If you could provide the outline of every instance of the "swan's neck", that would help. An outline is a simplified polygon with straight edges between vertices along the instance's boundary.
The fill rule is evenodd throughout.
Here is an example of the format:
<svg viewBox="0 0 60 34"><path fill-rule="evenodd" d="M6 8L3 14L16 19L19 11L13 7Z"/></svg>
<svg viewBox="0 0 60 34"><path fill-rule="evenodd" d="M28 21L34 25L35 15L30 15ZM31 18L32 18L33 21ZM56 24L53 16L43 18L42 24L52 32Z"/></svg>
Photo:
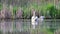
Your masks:
<svg viewBox="0 0 60 34"><path fill-rule="evenodd" d="M35 12L33 12L33 16L36 16Z"/></svg>

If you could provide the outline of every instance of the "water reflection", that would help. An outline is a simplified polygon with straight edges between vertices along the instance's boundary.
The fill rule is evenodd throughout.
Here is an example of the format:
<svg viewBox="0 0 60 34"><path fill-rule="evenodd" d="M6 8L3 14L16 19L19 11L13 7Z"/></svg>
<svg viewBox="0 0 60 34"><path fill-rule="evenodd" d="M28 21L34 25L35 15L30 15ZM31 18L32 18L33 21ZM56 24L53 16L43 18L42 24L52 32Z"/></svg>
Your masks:
<svg viewBox="0 0 60 34"><path fill-rule="evenodd" d="M12 22L14 21L10 20L3 20L5 19L1 20L0 25L1 23L1 30L4 32L8 31L12 31L13 30L12 26L13 28L13 23Z"/></svg>
<svg viewBox="0 0 60 34"><path fill-rule="evenodd" d="M28 33L31 29L31 20L29 19L14 19L16 20L8 19L2 19L4 20L0 20L0 30L2 30L4 32L9 32L7 31L11 32L15 31L19 32L24 31L22 32L26 31L24 32L28 31ZM48 19L44 19L44 22L43 23L39 22L38 29L40 28L41 31L43 26L44 29L44 27L47 28L48 28L52 25L53 28L58 28L56 29L60 28L60 19L56 19L56 22L52 21L54 20Z"/></svg>
<svg viewBox="0 0 60 34"><path fill-rule="evenodd" d="M15 20L7 19L3 20L5 19L1 20L0 21L0 26L1 28L0 29L4 32L8 31L6 32L10 31L8 32L17 31L23 31L23 28L25 30L29 28L30 24L30 20L17 19Z"/></svg>

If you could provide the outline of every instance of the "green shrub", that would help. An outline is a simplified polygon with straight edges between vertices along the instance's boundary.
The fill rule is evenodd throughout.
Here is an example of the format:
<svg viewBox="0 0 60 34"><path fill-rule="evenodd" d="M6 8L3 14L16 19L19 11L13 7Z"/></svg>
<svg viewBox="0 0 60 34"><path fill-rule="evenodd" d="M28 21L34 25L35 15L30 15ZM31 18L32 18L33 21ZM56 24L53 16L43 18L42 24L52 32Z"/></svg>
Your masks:
<svg viewBox="0 0 60 34"><path fill-rule="evenodd" d="M51 6L49 10L51 12L49 12L51 17L54 18L57 16L57 9L53 6Z"/></svg>
<svg viewBox="0 0 60 34"><path fill-rule="evenodd" d="M49 16L50 14L51 18L57 18L57 16L60 17L58 15L60 14L58 12L60 11L56 8L57 7L52 4L50 4L48 3L45 8L43 6L43 14L44 12L45 16Z"/></svg>

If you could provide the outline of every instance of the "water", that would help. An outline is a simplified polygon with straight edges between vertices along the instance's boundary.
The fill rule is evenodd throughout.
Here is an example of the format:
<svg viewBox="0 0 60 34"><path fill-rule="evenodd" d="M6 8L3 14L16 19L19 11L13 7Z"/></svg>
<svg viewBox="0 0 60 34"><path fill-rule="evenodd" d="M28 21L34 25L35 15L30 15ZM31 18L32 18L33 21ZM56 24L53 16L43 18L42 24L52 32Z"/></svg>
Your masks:
<svg viewBox="0 0 60 34"><path fill-rule="evenodd" d="M6 20L2 19L4 20L0 20L0 31L4 32L2 33L5 34L6 34L6 32L16 32L13 34L17 34L17 32L24 34L24 33L29 34L30 34L30 30L32 30L31 24L31 20L29 19L18 19L14 20L10 19L4 19ZM58 29L60 28L60 19L56 19L55 21L52 19L44 19L44 21L42 22L39 21L39 23L37 27L35 27L39 29L38 30L40 29L41 30L44 28L48 28L52 25L53 25L53 28ZM38 31L36 30L35 28L36 32ZM51 24L52 22L53 24ZM7 33L7 34L8 34L9 33Z"/></svg>

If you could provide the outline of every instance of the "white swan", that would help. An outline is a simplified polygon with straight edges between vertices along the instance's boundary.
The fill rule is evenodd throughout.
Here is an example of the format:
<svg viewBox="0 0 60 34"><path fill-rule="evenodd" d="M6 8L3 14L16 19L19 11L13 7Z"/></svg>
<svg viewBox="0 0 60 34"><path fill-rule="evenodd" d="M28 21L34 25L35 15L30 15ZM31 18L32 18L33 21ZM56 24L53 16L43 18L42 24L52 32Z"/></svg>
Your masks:
<svg viewBox="0 0 60 34"><path fill-rule="evenodd" d="M33 13L32 19L31 17L31 21L33 29L35 29L36 25L38 25L38 18L35 14L35 10Z"/></svg>

